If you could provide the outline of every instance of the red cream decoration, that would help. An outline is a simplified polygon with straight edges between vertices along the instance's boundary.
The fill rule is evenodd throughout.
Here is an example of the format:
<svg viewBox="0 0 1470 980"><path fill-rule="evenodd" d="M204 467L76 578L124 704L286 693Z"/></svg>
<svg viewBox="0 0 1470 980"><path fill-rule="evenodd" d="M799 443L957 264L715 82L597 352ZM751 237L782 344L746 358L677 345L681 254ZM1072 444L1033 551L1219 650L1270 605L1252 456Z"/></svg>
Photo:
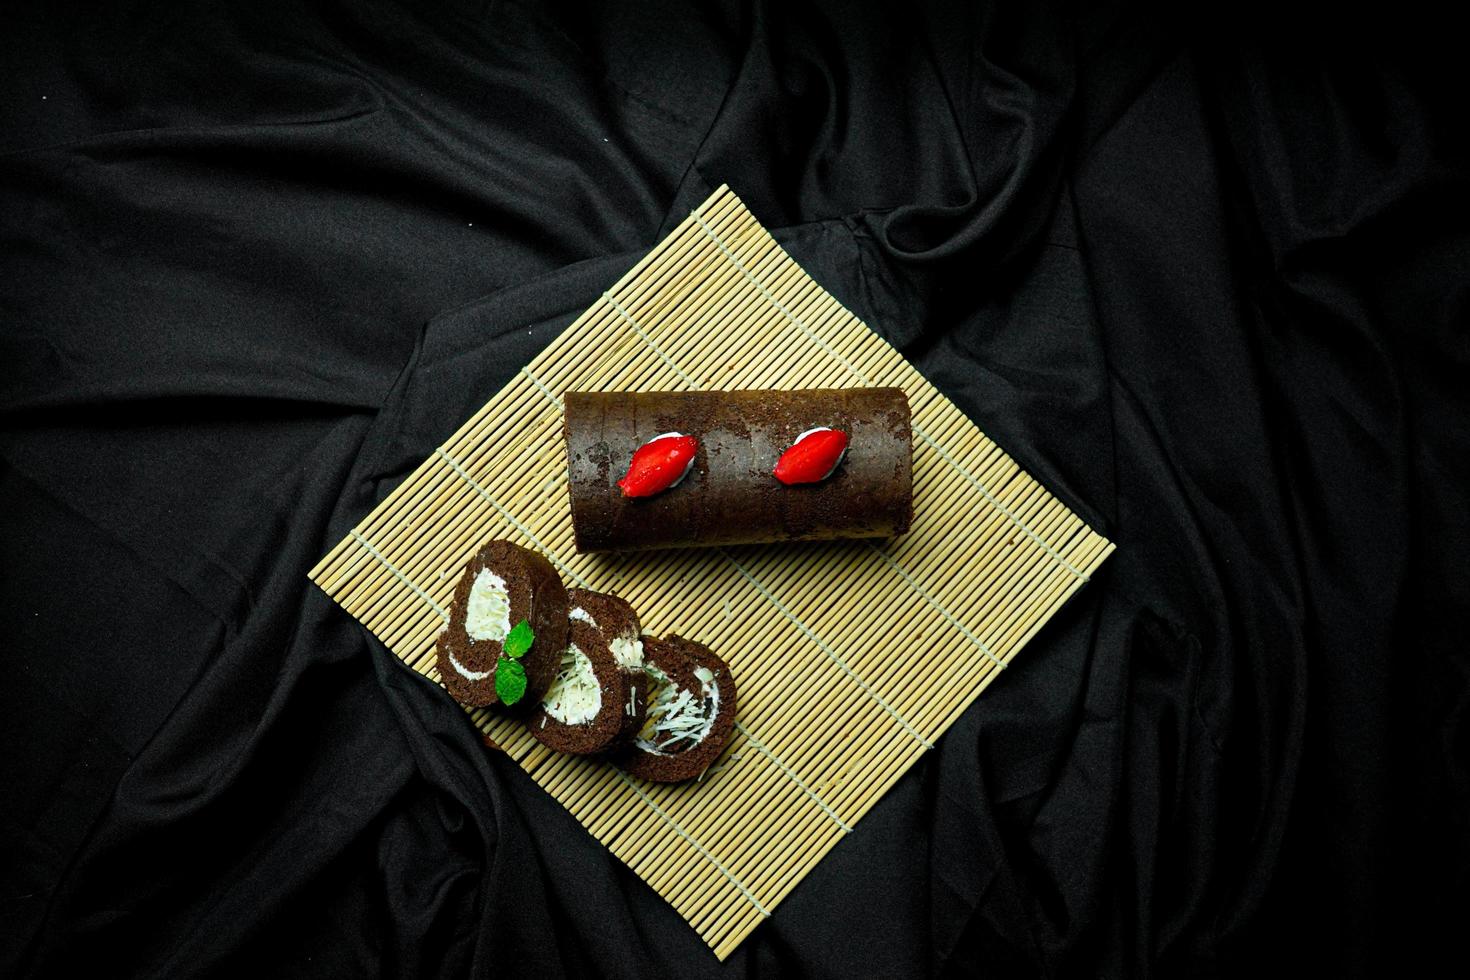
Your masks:
<svg viewBox="0 0 1470 980"><path fill-rule="evenodd" d="M783 452L774 469L773 475L784 484L790 485L821 482L831 476L841 462L848 445L848 437L846 433L826 427L818 427L802 433L788 449Z"/></svg>
<svg viewBox="0 0 1470 980"><path fill-rule="evenodd" d="M617 483L625 497L645 497L654 495L677 486L687 475L694 463L699 444L695 437L673 432L657 435L641 446L634 452L626 474Z"/></svg>

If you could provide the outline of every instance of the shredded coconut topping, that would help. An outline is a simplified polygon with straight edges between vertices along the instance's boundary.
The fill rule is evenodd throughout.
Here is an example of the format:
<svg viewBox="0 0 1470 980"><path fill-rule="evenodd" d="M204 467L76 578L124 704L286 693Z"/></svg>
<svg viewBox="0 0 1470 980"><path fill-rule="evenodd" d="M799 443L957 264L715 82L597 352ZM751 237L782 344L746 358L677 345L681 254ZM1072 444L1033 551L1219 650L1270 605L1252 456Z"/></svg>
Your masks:
<svg viewBox="0 0 1470 980"><path fill-rule="evenodd" d="M471 639L484 641L503 642L512 627L509 620L510 606L507 585L503 579L488 569L480 569L471 587L466 611L465 630Z"/></svg>
<svg viewBox="0 0 1470 980"><path fill-rule="evenodd" d="M638 748L656 755L669 755L692 748L707 738L719 711L719 693L713 673L705 667L696 667L695 672L701 687L699 698L693 697L690 691L680 689L656 666L649 664L645 668L655 685L653 704L649 707L644 725L636 741Z"/></svg>
<svg viewBox="0 0 1470 980"><path fill-rule="evenodd" d="M644 656L643 645L637 633L628 633L613 638L609 645L611 651L619 666L626 670L641 670L644 666Z"/></svg>
<svg viewBox="0 0 1470 980"><path fill-rule="evenodd" d="M574 643L563 654L560 670L551 684L543 701L543 706L547 714L566 725L582 724L593 720L602 709L601 691L590 660Z"/></svg>

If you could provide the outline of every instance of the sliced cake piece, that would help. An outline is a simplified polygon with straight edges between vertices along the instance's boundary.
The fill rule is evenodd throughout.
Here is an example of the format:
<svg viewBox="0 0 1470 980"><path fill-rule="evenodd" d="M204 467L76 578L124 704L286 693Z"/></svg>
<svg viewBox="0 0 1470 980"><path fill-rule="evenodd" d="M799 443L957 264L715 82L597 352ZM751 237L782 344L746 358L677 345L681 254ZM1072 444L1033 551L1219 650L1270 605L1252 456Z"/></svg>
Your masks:
<svg viewBox="0 0 1470 980"><path fill-rule="evenodd" d="M539 742L557 752L586 755L605 751L623 740L627 731L636 731L642 722L646 705L630 681L634 675L622 669L603 634L585 621L572 619L568 646L561 659L561 668L540 703L527 720L528 730Z"/></svg>
<svg viewBox="0 0 1470 980"><path fill-rule="evenodd" d="M616 741L628 740L643 726L644 706L648 693L648 684L644 669L644 654L639 617L631 605L616 595L585 589L569 589L570 616L574 630L578 622L597 630L603 637L626 678L631 702L636 703L637 710L623 714L624 725Z"/></svg>
<svg viewBox="0 0 1470 980"><path fill-rule="evenodd" d="M614 754L613 761L631 776L654 782L680 782L700 776L721 753L732 735L737 706L735 681L728 665L704 645L674 635L659 639L644 636L645 669L653 688L646 719L638 735L626 748Z"/></svg>
<svg viewBox="0 0 1470 980"><path fill-rule="evenodd" d="M524 690L515 701L516 707L537 705L557 674L568 643L568 595L556 570L543 555L505 540L492 540L482 547L468 563L455 591L448 624L437 642L437 667L447 690L458 702L471 707L494 705L503 700L497 692L496 674L500 663L515 662L507 671L524 673ZM520 655L502 658L510 635L519 628L510 650ZM501 680L500 690L515 690L520 686Z"/></svg>

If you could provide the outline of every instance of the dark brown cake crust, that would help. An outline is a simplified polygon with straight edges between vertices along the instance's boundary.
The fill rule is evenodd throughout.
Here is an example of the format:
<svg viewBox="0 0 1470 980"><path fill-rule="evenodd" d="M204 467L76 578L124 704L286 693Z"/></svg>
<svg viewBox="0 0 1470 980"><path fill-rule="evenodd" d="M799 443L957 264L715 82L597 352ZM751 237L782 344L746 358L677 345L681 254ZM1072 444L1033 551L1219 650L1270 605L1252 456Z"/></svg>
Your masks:
<svg viewBox="0 0 1470 980"><path fill-rule="evenodd" d="M554 567L543 555L505 540L493 540L484 545L467 565L454 594L449 624L437 641L438 670L448 692L459 702L472 708L500 703L494 686L494 670L501 651L501 642L471 639L464 629L471 587L480 570L487 568L506 582L509 599L511 625L528 619L535 636L531 649L520 659L527 676L527 689L523 698L510 710L519 711L538 704L559 668L561 656L567 645L569 607L565 588ZM470 672L489 672L489 676L475 681L462 676L449 660L451 655Z"/></svg>
<svg viewBox="0 0 1470 980"><path fill-rule="evenodd" d="M531 735L548 748L561 753L584 755L602 752L618 744L631 719L637 719L633 732L641 728L644 712L643 698L630 696L630 675L619 667L601 632L584 623L572 621L569 642L575 645L588 657L601 692L601 706L597 716L585 723L568 725L551 716L540 700L526 722ZM628 708L631 703L635 711L630 714Z"/></svg>
<svg viewBox="0 0 1470 980"><path fill-rule="evenodd" d="M891 536L907 532L912 519L912 438L910 409L904 392L896 387L787 391L685 392L566 392L564 398L564 433L569 464L569 492L574 534L579 552ZM637 447L670 430L697 436L701 445L689 475L677 486L649 498L625 498L617 484ZM813 484L786 487L771 475L778 458L803 431L820 426L838 428L849 434L848 455L829 479Z"/></svg>
<svg viewBox="0 0 1470 980"><path fill-rule="evenodd" d="M737 690L733 675L725 662L702 644L672 635L661 640L644 637L645 661L659 668L679 690L687 690L696 698L701 696L701 684L694 672L701 665L713 673L719 696L718 710L708 735L696 745L681 752L664 755L646 751L631 743L614 754L612 761L630 775L647 781L667 783L680 782L700 776L716 760L727 744L733 731L737 710Z"/></svg>

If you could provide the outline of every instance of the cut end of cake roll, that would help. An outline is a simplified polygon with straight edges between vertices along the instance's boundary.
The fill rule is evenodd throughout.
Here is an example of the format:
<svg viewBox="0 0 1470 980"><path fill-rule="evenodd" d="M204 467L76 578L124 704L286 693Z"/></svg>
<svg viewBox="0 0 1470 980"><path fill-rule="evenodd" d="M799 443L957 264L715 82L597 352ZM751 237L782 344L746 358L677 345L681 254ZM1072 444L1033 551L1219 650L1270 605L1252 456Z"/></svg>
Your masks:
<svg viewBox="0 0 1470 980"><path fill-rule="evenodd" d="M659 639L644 636L645 669L652 687L646 719L634 739L614 756L613 761L628 774L647 781L669 783L686 781L701 776L723 751L732 735L737 706L735 681L728 665L705 645L676 636Z"/></svg>
<svg viewBox="0 0 1470 980"><path fill-rule="evenodd" d="M525 676L525 691L514 707L520 709L537 705L557 674L567 645L569 608L566 589L552 564L543 555L505 540L493 540L484 545L467 565L457 587L450 611L450 620L437 642L437 666L446 690L464 706L479 707L500 704L495 675L508 637L520 622L526 621L533 637L528 648L516 659Z"/></svg>
<svg viewBox="0 0 1470 980"><path fill-rule="evenodd" d="M644 652L640 620L636 611L627 601L613 594L578 588L569 590L570 616L574 628L580 623L595 629L602 635L619 667L624 673L628 686L628 703L634 707L623 714L623 727L614 743L620 743L632 738L642 726L649 682L644 671Z"/></svg>
<svg viewBox="0 0 1470 980"><path fill-rule="evenodd" d="M567 648L561 659L560 669L541 701L526 722L529 731L537 741L556 752L581 755L599 754L617 745L642 724L645 708L641 670L635 675L622 669L601 632L585 622L573 618Z"/></svg>

